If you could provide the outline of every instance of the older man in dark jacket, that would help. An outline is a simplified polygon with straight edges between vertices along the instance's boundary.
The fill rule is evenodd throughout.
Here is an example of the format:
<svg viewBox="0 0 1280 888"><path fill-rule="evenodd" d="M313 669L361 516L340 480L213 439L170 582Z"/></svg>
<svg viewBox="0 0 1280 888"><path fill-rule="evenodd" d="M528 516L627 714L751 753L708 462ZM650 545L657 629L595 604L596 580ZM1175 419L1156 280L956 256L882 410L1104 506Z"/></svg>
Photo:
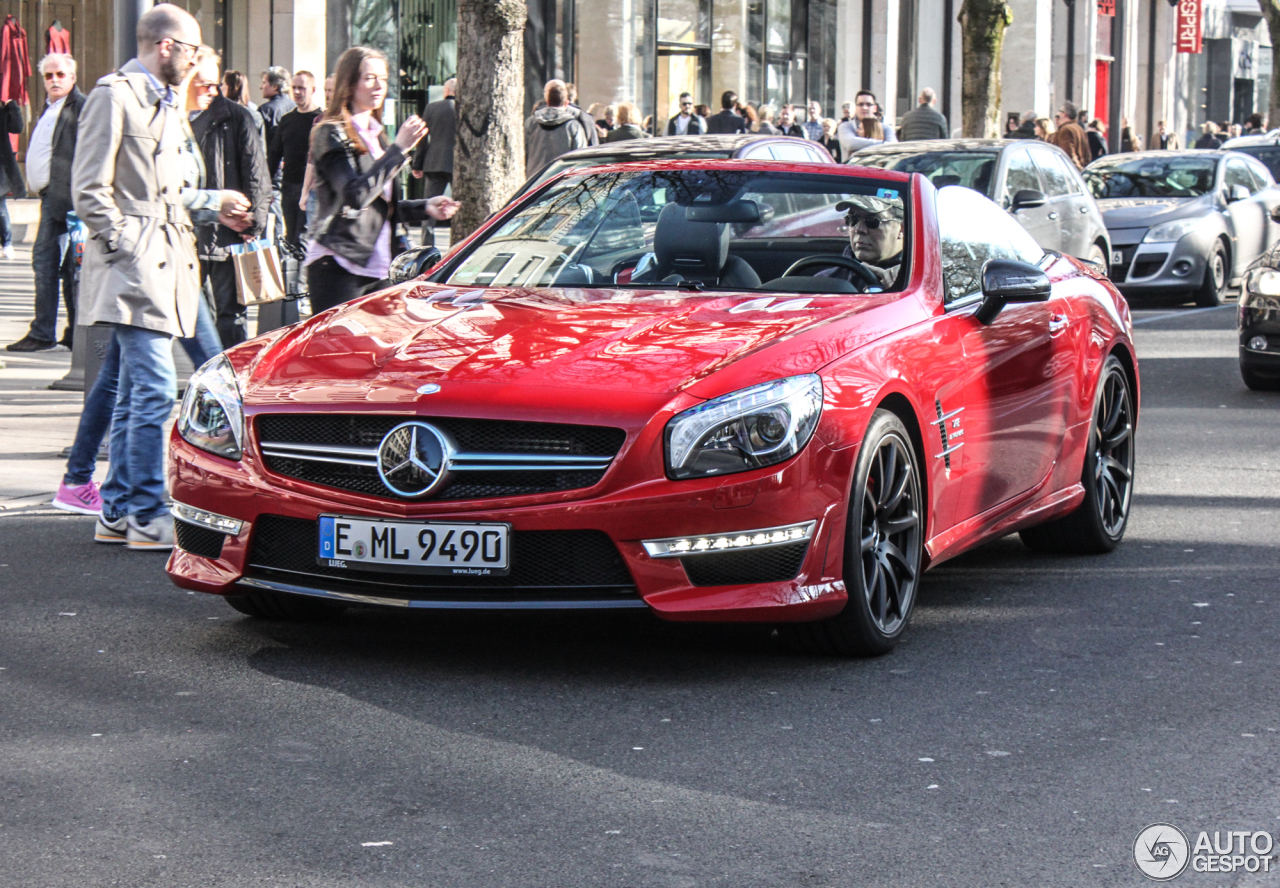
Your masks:
<svg viewBox="0 0 1280 888"><path fill-rule="evenodd" d="M937 99L936 92L931 88L926 87L920 93L918 106L904 115L897 131L898 141L945 139L949 137L947 118L935 109L935 104Z"/></svg>
<svg viewBox="0 0 1280 888"><path fill-rule="evenodd" d="M263 142L258 135L253 118L248 109L220 95L192 123L193 132L201 149L207 172L206 188L241 192L251 203L252 225L241 233L221 224L201 225L197 232L197 244L202 277L211 289L216 309L219 336L224 349L247 339L247 308L239 303L235 281L234 267L228 247L261 237L264 233L272 196L271 180L268 173Z"/></svg>
<svg viewBox="0 0 1280 888"><path fill-rule="evenodd" d="M419 143L414 152L411 167L413 174L417 178L427 178L423 197L428 199L443 195L451 183L456 141L456 109L455 104L456 78L449 78L443 85L443 99L429 104L425 109L422 116L427 128L427 134ZM423 223L423 236L437 224L436 220L430 219Z"/></svg>
<svg viewBox="0 0 1280 888"><path fill-rule="evenodd" d="M46 106L33 127L26 154L26 165L29 182L41 201L41 219L31 255L35 282L35 316L28 335L7 347L11 351L35 351L54 348L60 283L63 289L68 325L61 343L70 347L75 320L74 298L70 259L59 240L67 231L67 213L73 210L71 172L76 150L79 117L86 98L76 87L76 63L70 55L50 54L40 61L39 68L46 83ZM16 195L21 185L21 181L12 184Z"/></svg>

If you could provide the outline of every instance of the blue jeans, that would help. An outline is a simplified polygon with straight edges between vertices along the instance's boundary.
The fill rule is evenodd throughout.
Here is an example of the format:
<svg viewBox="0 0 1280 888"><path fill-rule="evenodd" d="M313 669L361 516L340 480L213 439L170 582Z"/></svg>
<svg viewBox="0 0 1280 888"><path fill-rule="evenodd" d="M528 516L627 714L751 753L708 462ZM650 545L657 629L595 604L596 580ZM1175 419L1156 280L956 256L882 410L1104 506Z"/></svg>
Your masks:
<svg viewBox="0 0 1280 888"><path fill-rule="evenodd" d="M6 198L0 195L0 246L10 246L12 242L12 234L11 223Z"/></svg>
<svg viewBox="0 0 1280 888"><path fill-rule="evenodd" d="M120 359L119 345L114 335L111 340L100 371L92 388L85 398L82 414L71 450L63 482L69 486L78 486L89 482L93 476L101 443L110 428L118 390ZM178 340L197 369L222 351L207 301L202 294L199 302L196 331L193 337ZM112 520L120 516L112 515Z"/></svg>
<svg viewBox="0 0 1280 888"><path fill-rule="evenodd" d="M32 263L35 287L35 315L29 334L33 339L55 342L60 283L67 310L68 328L74 325L74 311L70 267L66 261L65 237L67 231L65 214L49 213L42 202L41 217L37 235L32 251Z"/></svg>

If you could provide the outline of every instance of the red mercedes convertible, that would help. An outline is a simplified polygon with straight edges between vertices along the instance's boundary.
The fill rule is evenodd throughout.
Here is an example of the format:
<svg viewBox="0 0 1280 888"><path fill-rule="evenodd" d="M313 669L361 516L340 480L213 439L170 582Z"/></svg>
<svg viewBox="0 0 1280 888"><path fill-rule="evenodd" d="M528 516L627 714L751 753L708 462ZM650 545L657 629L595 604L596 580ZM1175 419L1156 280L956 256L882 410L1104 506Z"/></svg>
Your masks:
<svg viewBox="0 0 1280 888"><path fill-rule="evenodd" d="M222 595L240 613L275 619L314 619L353 604L456 609L644 608L670 620L772 621L813 650L866 656L891 650L908 624L924 570L987 540L1017 531L1032 550L1103 554L1116 546L1125 531L1132 496L1139 383L1128 306L1110 282L1086 264L1042 249L1003 210L973 190L935 187L920 175L828 165L701 160L613 165L562 174L506 208L426 274L237 346L201 368L192 379L169 446L177 544L167 568L177 586Z"/></svg>

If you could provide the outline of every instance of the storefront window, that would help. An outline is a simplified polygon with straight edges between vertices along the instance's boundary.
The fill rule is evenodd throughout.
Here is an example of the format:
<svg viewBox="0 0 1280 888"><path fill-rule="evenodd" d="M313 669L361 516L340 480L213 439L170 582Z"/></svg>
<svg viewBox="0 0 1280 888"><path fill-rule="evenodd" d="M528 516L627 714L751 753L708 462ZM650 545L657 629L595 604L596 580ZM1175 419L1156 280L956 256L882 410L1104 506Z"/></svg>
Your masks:
<svg viewBox="0 0 1280 888"><path fill-rule="evenodd" d="M792 49L791 42L791 6L792 0L767 0L766 5L767 22L766 27L766 49L771 52L789 53Z"/></svg>
<svg viewBox="0 0 1280 888"><path fill-rule="evenodd" d="M399 96L399 45L397 0L354 0L351 11L351 46L366 46L378 49L386 55L389 75L387 96L383 111L383 123L392 129L400 118L397 107Z"/></svg>
<svg viewBox="0 0 1280 888"><path fill-rule="evenodd" d="M659 43L673 43L705 45L709 44L711 31L711 3L707 0L659 0L657 36Z"/></svg>
<svg viewBox="0 0 1280 888"><path fill-rule="evenodd" d="M421 112L427 104L442 97L443 82L456 74L457 54L457 0L400 0L400 67L401 87L400 95L404 115Z"/></svg>

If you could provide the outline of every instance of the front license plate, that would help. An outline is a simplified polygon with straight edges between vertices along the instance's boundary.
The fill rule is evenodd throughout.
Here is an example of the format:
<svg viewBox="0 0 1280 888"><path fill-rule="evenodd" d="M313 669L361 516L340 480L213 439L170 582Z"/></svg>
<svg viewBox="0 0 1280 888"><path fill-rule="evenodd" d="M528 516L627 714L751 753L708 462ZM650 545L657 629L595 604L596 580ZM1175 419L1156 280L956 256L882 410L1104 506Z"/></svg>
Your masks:
<svg viewBox="0 0 1280 888"><path fill-rule="evenodd" d="M1111 253L1111 266L1122 266L1124 262L1123 252L1118 250L1113 250Z"/></svg>
<svg viewBox="0 0 1280 888"><path fill-rule="evenodd" d="M509 524L492 523L390 521L322 515L319 520L319 548L317 563L332 568L466 576L500 576L509 573L510 559L509 539L511 529Z"/></svg>

